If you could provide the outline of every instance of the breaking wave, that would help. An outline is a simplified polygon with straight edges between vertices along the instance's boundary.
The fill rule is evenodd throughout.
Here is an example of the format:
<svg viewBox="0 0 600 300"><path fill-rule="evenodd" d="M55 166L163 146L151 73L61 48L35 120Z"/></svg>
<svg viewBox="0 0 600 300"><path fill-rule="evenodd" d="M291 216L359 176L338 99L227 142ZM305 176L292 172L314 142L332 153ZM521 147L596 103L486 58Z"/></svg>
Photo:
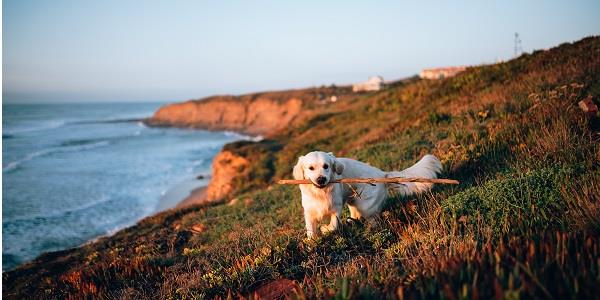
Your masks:
<svg viewBox="0 0 600 300"><path fill-rule="evenodd" d="M3 173L13 171L17 169L24 163L32 160L38 157L50 155L55 153L84 151L106 146L110 144L110 142L106 140L102 140L100 141L87 143L83 141L72 144L62 145L67 147L59 148L55 148L45 149L31 153L26 155L22 158L18 160L8 163L3 169Z"/></svg>
<svg viewBox="0 0 600 300"><path fill-rule="evenodd" d="M26 127L20 127L9 129L3 129L4 133L9 136L13 136L17 134L24 133L39 131L46 130L55 129L63 126L68 123L63 120L53 120L51 121L39 122L35 125Z"/></svg>

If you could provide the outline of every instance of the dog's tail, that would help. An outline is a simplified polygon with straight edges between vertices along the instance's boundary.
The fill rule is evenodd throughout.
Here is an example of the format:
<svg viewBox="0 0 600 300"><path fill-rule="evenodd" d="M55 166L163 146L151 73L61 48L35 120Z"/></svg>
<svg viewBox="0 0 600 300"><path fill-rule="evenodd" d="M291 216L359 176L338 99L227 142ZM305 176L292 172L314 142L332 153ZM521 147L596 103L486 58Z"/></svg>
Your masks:
<svg viewBox="0 0 600 300"><path fill-rule="evenodd" d="M437 178L437 175L442 172L442 167L441 163L437 157L427 154L422 159L412 166L402 171L394 171L386 173L386 177L402 177L407 178L411 177L428 178ZM401 184L388 184L388 188L392 194L407 196L424 192L430 190L433 185L432 183L403 183Z"/></svg>

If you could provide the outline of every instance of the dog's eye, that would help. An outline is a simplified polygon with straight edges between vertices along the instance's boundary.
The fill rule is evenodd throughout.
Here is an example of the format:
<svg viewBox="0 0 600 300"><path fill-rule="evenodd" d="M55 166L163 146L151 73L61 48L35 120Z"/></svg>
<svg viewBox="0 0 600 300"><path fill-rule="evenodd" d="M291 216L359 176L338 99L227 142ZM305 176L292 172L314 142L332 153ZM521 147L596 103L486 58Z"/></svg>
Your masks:
<svg viewBox="0 0 600 300"><path fill-rule="evenodd" d="M329 165L328 164L324 164L323 167L323 169L328 169L329 167Z"/></svg>
<svg viewBox="0 0 600 300"><path fill-rule="evenodd" d="M309 170L313 171L315 169L313 168L315 167L311 166L310 165Z"/></svg>

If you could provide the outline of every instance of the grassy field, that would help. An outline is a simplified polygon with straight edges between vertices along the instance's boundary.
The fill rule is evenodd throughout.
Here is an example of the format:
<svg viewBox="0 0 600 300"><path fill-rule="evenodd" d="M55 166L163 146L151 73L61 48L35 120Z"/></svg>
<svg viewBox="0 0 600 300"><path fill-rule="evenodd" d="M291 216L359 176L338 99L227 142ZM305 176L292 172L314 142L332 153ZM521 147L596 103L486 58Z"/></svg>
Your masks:
<svg viewBox="0 0 600 300"><path fill-rule="evenodd" d="M80 248L43 255L32 263L3 274L3 297L53 298L76 297L187 299L276 294L276 290L286 290L299 298L353 298L368 297L473 299L484 298L600 298L600 119L584 114L576 104L589 95L598 103L600 95L600 38L594 37L525 55L505 63L471 68L456 77L438 81L412 80L398 83L379 93L360 94L343 102L324 105L311 119L264 142L227 144L226 149L251 159L250 171L236 181L237 192L224 204L175 210L144 219L135 226ZM390 198L383 213L374 220L347 224L338 232L309 241L304 239L302 211L298 187L272 185L277 178L290 178L297 156L316 149L359 159L386 170L407 168L428 152L442 159L446 177L461 180L459 186L438 186L429 194L408 198Z"/></svg>

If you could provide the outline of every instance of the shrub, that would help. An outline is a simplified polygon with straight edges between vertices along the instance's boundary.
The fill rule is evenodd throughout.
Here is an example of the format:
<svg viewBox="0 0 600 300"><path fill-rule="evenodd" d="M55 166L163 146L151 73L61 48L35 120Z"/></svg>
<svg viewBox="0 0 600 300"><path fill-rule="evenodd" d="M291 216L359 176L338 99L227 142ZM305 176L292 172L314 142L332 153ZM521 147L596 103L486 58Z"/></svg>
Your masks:
<svg viewBox="0 0 600 300"><path fill-rule="evenodd" d="M509 174L507 177L488 181L481 186L473 187L449 197L441 203L445 211L455 218L469 219L473 222L479 217L497 233L520 233L525 234L534 229L541 229L553 226L563 227L564 221L561 217L567 207L567 203L561 192L562 188L578 173L582 171L581 168L572 167L552 167L533 171L522 174Z"/></svg>

